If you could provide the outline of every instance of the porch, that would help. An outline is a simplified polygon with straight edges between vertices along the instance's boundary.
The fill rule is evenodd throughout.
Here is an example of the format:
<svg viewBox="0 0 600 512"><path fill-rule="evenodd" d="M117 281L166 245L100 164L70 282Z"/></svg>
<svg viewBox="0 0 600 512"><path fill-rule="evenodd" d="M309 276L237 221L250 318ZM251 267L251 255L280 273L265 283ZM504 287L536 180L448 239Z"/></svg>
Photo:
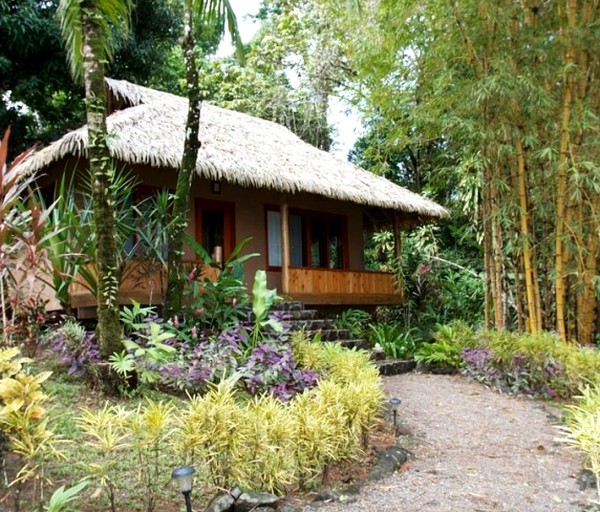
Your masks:
<svg viewBox="0 0 600 512"><path fill-rule="evenodd" d="M397 305L403 302L402 292L397 287L392 274L383 272L333 269L291 268L289 270L289 286L286 294L294 299L310 305Z"/></svg>
<svg viewBox="0 0 600 512"><path fill-rule="evenodd" d="M279 293L310 305L352 305L359 306L394 305L403 303L403 296L397 288L392 273L353 270L301 268L289 267L289 283L287 291L279 290ZM162 303L166 277L163 270L149 270L138 262L130 262L126 270L119 296L120 305L128 305L134 300L143 304L158 305ZM96 298L81 281L76 281L70 286L71 307L76 310L79 318L95 317ZM217 271L210 267L205 267L198 279L216 279Z"/></svg>

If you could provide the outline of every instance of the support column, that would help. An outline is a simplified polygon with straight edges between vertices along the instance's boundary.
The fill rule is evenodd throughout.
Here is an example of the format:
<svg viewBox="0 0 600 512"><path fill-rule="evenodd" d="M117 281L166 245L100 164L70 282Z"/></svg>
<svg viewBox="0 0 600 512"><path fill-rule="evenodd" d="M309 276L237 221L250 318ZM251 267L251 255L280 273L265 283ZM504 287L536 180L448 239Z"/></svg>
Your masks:
<svg viewBox="0 0 600 512"><path fill-rule="evenodd" d="M399 260L402 254L402 240L400 232L401 223L397 212L394 212L393 220L394 248L394 254L395 258Z"/></svg>
<svg viewBox="0 0 600 512"><path fill-rule="evenodd" d="M281 274L281 292L285 295L289 295L289 278L290 254L289 223L289 209L286 201L281 206L281 231L282 251Z"/></svg>
<svg viewBox="0 0 600 512"><path fill-rule="evenodd" d="M398 213L394 211L393 218L394 250L394 254L396 261L393 269L395 290L397 294L403 296L404 294L405 283L403 281L403 274L400 270L401 267L400 260L402 253L401 220Z"/></svg>

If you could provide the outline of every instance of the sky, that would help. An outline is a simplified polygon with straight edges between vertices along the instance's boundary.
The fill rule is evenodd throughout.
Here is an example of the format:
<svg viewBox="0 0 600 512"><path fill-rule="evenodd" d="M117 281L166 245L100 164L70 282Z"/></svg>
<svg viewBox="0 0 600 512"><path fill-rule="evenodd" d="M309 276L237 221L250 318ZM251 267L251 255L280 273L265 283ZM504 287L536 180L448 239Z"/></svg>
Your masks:
<svg viewBox="0 0 600 512"><path fill-rule="evenodd" d="M330 107L328 113L329 121L333 126L336 132L334 139L334 144L331 152L335 154L341 158L346 159L348 154L361 132L361 127L358 113L354 110L341 99L333 96L330 100ZM236 14L241 38L245 44L254 36L260 25L247 17L257 13L261 2L260 0L229 0L232 8ZM233 52L227 35L223 41L217 54L226 55Z"/></svg>

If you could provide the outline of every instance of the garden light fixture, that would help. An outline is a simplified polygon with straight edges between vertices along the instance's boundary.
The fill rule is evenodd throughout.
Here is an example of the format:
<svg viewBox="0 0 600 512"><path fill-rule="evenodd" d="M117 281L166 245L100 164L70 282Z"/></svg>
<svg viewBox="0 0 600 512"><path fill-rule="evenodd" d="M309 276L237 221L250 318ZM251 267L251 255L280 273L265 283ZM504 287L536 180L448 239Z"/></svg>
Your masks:
<svg viewBox="0 0 600 512"><path fill-rule="evenodd" d="M398 408L401 402L400 398L394 397L389 400L389 404L391 408L393 416L393 423L394 429L396 432L397 426L397 414Z"/></svg>
<svg viewBox="0 0 600 512"><path fill-rule="evenodd" d="M180 490L184 496L186 507L186 512L192 512L191 502L190 495L192 487L193 480L193 476L195 472L195 468L191 466L178 468L173 470L171 474L172 479L176 482Z"/></svg>

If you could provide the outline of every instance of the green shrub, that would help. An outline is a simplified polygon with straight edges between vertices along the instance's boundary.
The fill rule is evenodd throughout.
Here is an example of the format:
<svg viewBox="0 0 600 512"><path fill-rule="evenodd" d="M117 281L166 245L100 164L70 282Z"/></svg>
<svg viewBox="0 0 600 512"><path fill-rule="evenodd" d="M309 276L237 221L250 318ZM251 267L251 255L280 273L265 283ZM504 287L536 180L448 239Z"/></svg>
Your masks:
<svg viewBox="0 0 600 512"><path fill-rule="evenodd" d="M479 347L472 350L463 350L462 355L467 367L467 373L481 380L497 385L514 392L521 392L549 397L571 397L585 384L594 381L600 372L600 353L597 349L564 342L552 333L521 334L504 331L485 331L479 334ZM485 354L485 364L481 361Z"/></svg>
<svg viewBox="0 0 600 512"><path fill-rule="evenodd" d="M466 348L477 346L477 341L472 329L465 322L459 321L454 321L447 325L438 325L436 330L433 335L434 339L434 343L425 343L420 345L415 354L415 360L428 366L435 370L451 371L462 367L464 362L462 355L462 351Z"/></svg>
<svg viewBox="0 0 600 512"><path fill-rule="evenodd" d="M387 357L397 359L406 359L410 358L414 355L416 348L416 343L412 335L411 331L403 331L399 323L383 323L369 324L369 341L372 346L379 345L383 350Z"/></svg>
<svg viewBox="0 0 600 512"><path fill-rule="evenodd" d="M351 339L362 339L366 334L367 326L371 319L371 315L364 310L356 309L348 309L344 311L335 319L334 324L337 329L345 329L349 331Z"/></svg>

